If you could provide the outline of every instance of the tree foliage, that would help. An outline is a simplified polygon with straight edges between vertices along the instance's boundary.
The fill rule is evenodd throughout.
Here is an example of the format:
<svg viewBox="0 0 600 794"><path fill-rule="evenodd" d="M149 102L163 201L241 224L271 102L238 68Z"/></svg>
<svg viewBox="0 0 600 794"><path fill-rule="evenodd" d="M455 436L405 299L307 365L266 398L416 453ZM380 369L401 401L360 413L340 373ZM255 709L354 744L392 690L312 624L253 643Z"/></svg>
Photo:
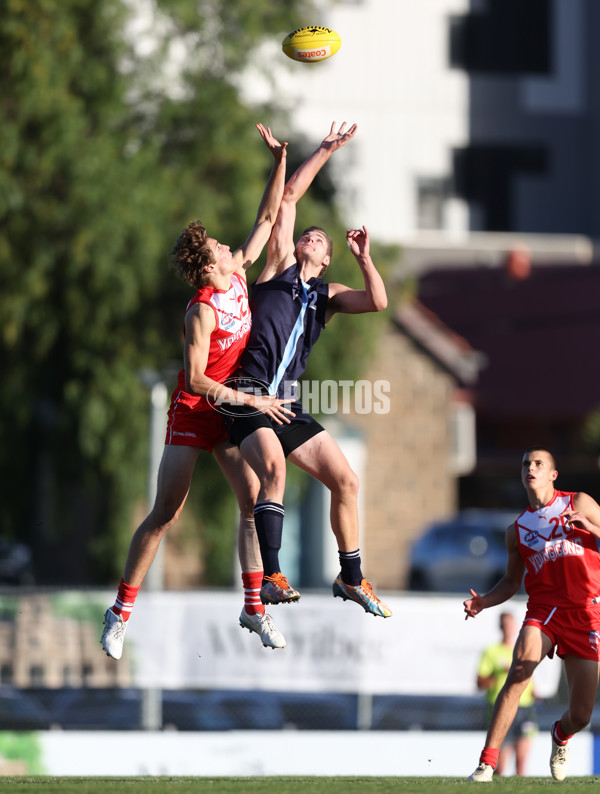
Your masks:
<svg viewBox="0 0 600 794"><path fill-rule="evenodd" d="M140 377L141 370L170 371L181 359L182 312L192 292L167 269L167 255L178 233L193 217L200 217L214 236L236 247L243 242L253 222L271 160L253 125L260 119L277 130L278 108L247 108L236 85L248 55L265 36L280 36L298 26L310 0L281 4L263 0L198 0L170 0L136 6L151 20L145 39L131 30L131 8L119 0L6 0L0 24L0 67L3 77L0 107L0 347L5 375L0 386L1 432L0 455L4 495L0 534L30 542L36 554L40 582L105 583L119 574L132 531L132 510L146 492L148 413L148 393ZM204 456L190 496L205 540L209 581L226 582L230 574L235 522L233 500L211 456ZM371 333L363 320L326 337L315 371L342 370L344 359L356 365ZM342 241L343 230L331 206L332 190L325 199L307 198L300 217L317 217ZM351 269L347 251L339 257L339 280Z"/></svg>

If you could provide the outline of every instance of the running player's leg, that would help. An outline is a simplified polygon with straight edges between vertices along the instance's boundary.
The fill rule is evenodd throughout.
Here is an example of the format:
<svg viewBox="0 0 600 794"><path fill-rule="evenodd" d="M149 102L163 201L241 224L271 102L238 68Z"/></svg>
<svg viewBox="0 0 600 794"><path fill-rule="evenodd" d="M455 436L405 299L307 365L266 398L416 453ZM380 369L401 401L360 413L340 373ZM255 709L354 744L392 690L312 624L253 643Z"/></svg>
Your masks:
<svg viewBox="0 0 600 794"><path fill-rule="evenodd" d="M550 768L552 776L555 780L562 781L567 777L570 763L568 743L574 734L582 730L590 721L595 701L599 677L599 663L595 660L581 658L573 655L566 655L564 659L565 671L569 692L569 707L553 725L551 731L551 745Z"/></svg>
<svg viewBox="0 0 600 794"><path fill-rule="evenodd" d="M577 657L570 655L564 657L565 672L569 693L569 703L568 708L559 720L561 733L570 736L580 731L589 724L594 706L599 679L600 665L597 661Z"/></svg>
<svg viewBox="0 0 600 794"><path fill-rule="evenodd" d="M564 780L568 771L569 763L569 755L568 742L572 735L582 730L590 721L596 697L600 672L600 608L596 604L580 609L568 609L568 620L564 620L559 612L559 625L560 631L557 641L557 651L563 659L569 694L569 707L553 725L551 730L552 744L550 767L553 778L560 781Z"/></svg>
<svg viewBox="0 0 600 794"><path fill-rule="evenodd" d="M521 629L514 648L513 659L506 681L495 702L486 738L485 745L480 757L479 768L470 776L472 780L486 782L491 779L491 774L497 765L500 749L518 710L520 697L530 680L536 667L552 648L553 644L549 637L541 631L537 625L525 625Z"/></svg>

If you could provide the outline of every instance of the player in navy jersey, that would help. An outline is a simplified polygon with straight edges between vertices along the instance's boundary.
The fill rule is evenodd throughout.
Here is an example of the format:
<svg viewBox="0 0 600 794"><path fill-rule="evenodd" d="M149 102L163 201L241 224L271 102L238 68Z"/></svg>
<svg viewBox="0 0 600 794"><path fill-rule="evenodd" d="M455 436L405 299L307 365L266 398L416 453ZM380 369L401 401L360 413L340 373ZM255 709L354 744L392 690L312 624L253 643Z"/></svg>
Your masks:
<svg viewBox="0 0 600 794"><path fill-rule="evenodd" d="M306 229L294 243L296 205L330 156L354 137L358 126L352 125L346 132L346 122L336 131L334 121L328 136L288 180L268 247L267 263L252 291L253 326L235 388L252 391L258 386L266 395L293 396L292 385L303 374L309 354L324 327L336 313L356 314L383 310L388 305L385 285L370 256L368 231L364 228L347 231L346 240L363 275L364 289L356 290L339 283L325 283L321 278L331 263L332 241L322 228L315 226ZM260 488L254 514L265 575L261 595L264 604L297 601L300 597L281 571L278 555L281 545L284 514L283 501L286 471L286 458L323 483L331 492L331 525L338 544L341 571L333 585L333 594L356 602L372 614L388 618L392 612L374 593L370 583L363 577L358 541L358 479L338 445L328 432L307 413L299 401L289 404L295 414L291 422L276 423L244 406L231 406L226 420L231 440L239 446L242 455L258 475Z"/></svg>
<svg viewBox="0 0 600 794"><path fill-rule="evenodd" d="M558 474L553 456L547 449L532 447L522 457L521 479L528 496L528 506L506 530L507 563L505 575L486 593L481 595L472 590L464 604L465 618L474 617L484 609L503 603L517 593L523 580L528 597L527 612L515 646L511 665L505 682L496 699L479 765L468 779L474 782L491 782L502 743L515 717L521 696L539 663L547 656L552 657L555 651L563 660L569 695L568 707L552 727L550 769L553 779L563 781L569 770L568 740L589 723L595 702L600 670L600 507L592 497L582 492L563 492L555 489L554 483Z"/></svg>
<svg viewBox="0 0 600 794"><path fill-rule="evenodd" d="M281 400L234 393L222 383L237 369L251 326L245 271L261 254L273 228L285 183L286 144L279 144L269 129L258 123L257 128L275 160L253 227L244 244L234 251L209 236L200 221L193 221L181 233L171 254L175 271L198 290L186 307L184 326L184 365L171 399L165 445L159 469L156 498L152 510L136 531L132 539L115 603L105 614L105 626L101 640L104 650L115 659L121 658L126 626L141 585L158 549L162 536L176 521L186 501L195 464L201 450L213 453L237 498L240 510L238 548L245 594L245 602L239 624L257 634L265 646L283 648L286 641L272 623L259 598L262 575L262 565L253 520L253 510L258 490L257 478L234 446L228 442L221 414L212 406L209 398L239 399L271 416L276 424L287 412Z"/></svg>

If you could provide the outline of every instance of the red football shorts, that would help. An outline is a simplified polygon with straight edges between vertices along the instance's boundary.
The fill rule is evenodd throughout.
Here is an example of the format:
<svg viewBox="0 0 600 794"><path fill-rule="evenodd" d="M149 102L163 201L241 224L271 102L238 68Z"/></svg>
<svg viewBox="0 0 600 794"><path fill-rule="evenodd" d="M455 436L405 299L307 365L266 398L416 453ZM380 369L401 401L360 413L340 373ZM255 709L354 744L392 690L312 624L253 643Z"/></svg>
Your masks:
<svg viewBox="0 0 600 794"><path fill-rule="evenodd" d="M174 389L169 410L165 445L181 445L198 447L209 452L217 445L228 440L227 432L221 414L209 406L203 398L188 393L180 389Z"/></svg>
<svg viewBox="0 0 600 794"><path fill-rule="evenodd" d="M524 621L524 625L538 625L541 631L548 636L556 647L556 653L560 658L569 655L600 662L600 605L591 605L587 607L582 608L568 607L555 607L544 605L529 605Z"/></svg>

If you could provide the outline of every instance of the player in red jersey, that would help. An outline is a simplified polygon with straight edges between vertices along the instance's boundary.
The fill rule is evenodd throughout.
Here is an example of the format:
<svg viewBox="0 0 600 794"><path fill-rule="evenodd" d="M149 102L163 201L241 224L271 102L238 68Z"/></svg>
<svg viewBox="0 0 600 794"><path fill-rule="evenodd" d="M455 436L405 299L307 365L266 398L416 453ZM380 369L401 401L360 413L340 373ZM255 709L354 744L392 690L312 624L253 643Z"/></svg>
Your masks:
<svg viewBox="0 0 600 794"><path fill-rule="evenodd" d="M506 543L508 555L506 573L488 593L480 595L471 589L471 597L464 602L465 619L475 616L484 609L503 603L517 593L523 580L529 597L526 615L516 643L508 677L496 700L479 766L468 780L476 782L491 782L501 745L515 717L520 697L538 664L546 657L556 653L563 659L569 692L569 707L552 726L550 768L553 779L564 780L569 769L568 740L589 723L594 706L600 671L600 554L598 544L600 537L600 506L588 494L557 491L553 486L558 474L552 454L543 448L531 448L523 455L521 479L529 497L529 506L506 531Z"/></svg>
<svg viewBox="0 0 600 794"><path fill-rule="evenodd" d="M165 446L158 474L156 499L152 510L133 535L114 607L106 611L102 645L107 654L116 659L121 657L126 625L139 589L158 549L162 536L176 521L186 500L195 463L201 449L213 453L235 494L240 508L238 546L245 592L245 606L240 617L240 624L258 634L265 645L284 648L285 642L260 603L259 594L263 573L259 547L253 520L253 512L259 481L234 446L229 443L221 414L212 407L210 399L244 402L278 422L286 421L285 400L235 392L222 384L236 370L251 327L245 271L256 261L268 241L282 197L285 182L286 144L279 144L269 129L258 123L257 128L275 159L253 227L245 243L235 251L208 235L198 220L190 223L177 240L172 252L174 269L198 290L186 309L184 328L184 364L171 400Z"/></svg>

